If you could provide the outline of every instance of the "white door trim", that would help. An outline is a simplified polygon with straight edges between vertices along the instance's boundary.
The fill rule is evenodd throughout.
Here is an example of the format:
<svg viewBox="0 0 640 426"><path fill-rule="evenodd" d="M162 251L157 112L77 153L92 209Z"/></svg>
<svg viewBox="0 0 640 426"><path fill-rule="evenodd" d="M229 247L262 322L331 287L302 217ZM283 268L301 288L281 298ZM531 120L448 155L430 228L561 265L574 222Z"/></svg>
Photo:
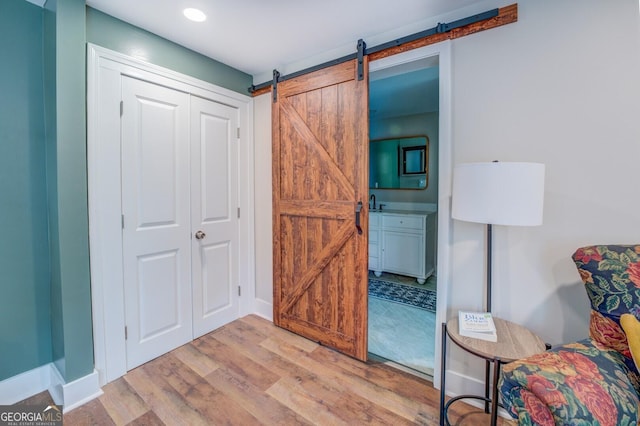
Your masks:
<svg viewBox="0 0 640 426"><path fill-rule="evenodd" d="M412 50L375 61L371 61L369 67L370 72L439 55L439 139L438 144L439 158L437 230L437 290L435 350L433 383L435 387L439 389L441 370L441 336L442 330L439 325L447 320L448 294L451 282L451 261L452 221L450 213L450 208L452 173L452 134L451 125L452 97L451 86L452 76L451 53L451 41L446 41Z"/></svg>
<svg viewBox="0 0 640 426"><path fill-rule="evenodd" d="M89 43L87 49L87 79L87 154L90 252L93 330L95 364L101 386L126 374L126 352L124 336L124 296L122 266L120 159L120 76L126 75L176 89L237 108L239 113L240 138L239 167L239 202L241 210L239 260L239 281L242 288L242 296L239 303L239 315L245 315L254 311L255 295L254 202L254 166L253 101L250 97Z"/></svg>

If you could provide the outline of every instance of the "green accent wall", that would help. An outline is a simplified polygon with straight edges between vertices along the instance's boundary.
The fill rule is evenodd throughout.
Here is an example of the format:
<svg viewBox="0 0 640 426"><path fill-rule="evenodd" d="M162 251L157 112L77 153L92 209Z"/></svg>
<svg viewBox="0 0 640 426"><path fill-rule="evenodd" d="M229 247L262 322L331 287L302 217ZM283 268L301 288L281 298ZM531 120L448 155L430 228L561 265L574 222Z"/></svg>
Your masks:
<svg viewBox="0 0 640 426"><path fill-rule="evenodd" d="M43 109L43 61L42 56L43 18L42 9L26 1L4 0L0 2L0 295L0 381L51 362L52 357L50 319L49 252L48 242L45 140L45 125Z"/></svg>
<svg viewBox="0 0 640 426"><path fill-rule="evenodd" d="M139 58L139 52L145 52L147 61L244 94L253 81L249 75L85 6L85 0L47 0L44 9L23 0L0 0L0 293L0 381L54 361L66 384L93 372L94 365L89 254L86 140L86 41Z"/></svg>
<svg viewBox="0 0 640 426"><path fill-rule="evenodd" d="M87 7L87 41L94 44L194 77L248 96L248 87L252 85L253 81L251 76L236 69L186 48L92 8Z"/></svg>
<svg viewBox="0 0 640 426"><path fill-rule="evenodd" d="M56 148L57 142L56 83L56 6L57 0L48 0L43 13L44 17L43 22L44 27L43 48L44 83L44 114L46 134L46 160L48 203L48 213L50 252L50 273L52 356L59 371L64 373L64 334L62 318L62 297L60 271L60 253L58 244L51 243L59 240L58 227L57 191L57 159Z"/></svg>
<svg viewBox="0 0 640 426"><path fill-rule="evenodd" d="M56 2L55 16L56 52L55 74L56 88L56 141L49 140L49 152L55 156L55 173L49 173L48 182L50 190L49 205L52 212L49 223L52 230L51 246L59 267L52 276L52 299L61 301L60 312L53 310L52 329L62 329L63 341L54 340L55 363L67 383L91 373L94 365L93 352L89 256L86 154L86 57L85 34L86 23L85 12L85 0L65 0Z"/></svg>

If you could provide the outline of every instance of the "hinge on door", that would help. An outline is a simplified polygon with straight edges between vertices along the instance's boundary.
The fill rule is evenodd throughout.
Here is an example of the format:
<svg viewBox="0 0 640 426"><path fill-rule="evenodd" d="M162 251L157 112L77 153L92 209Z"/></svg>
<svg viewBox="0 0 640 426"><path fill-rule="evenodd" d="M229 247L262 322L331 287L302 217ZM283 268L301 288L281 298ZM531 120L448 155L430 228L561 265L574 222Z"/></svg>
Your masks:
<svg viewBox="0 0 640 426"><path fill-rule="evenodd" d="M240 139L240 129L238 126L237 131L237 139Z"/></svg>
<svg viewBox="0 0 640 426"><path fill-rule="evenodd" d="M123 230L125 227L125 220L124 215L121 215L121 224Z"/></svg>
<svg viewBox="0 0 640 426"><path fill-rule="evenodd" d="M120 104L120 115L122 118L123 112L123 102L121 99Z"/></svg>
<svg viewBox="0 0 640 426"><path fill-rule="evenodd" d="M237 209L237 218L240 218L241 217L240 208L239 206Z"/></svg>
<svg viewBox="0 0 640 426"><path fill-rule="evenodd" d="M241 296L241 286L238 286L238 296Z"/></svg>
<svg viewBox="0 0 640 426"><path fill-rule="evenodd" d="M128 331L126 325L125 327L125 340L129 339L128 338Z"/></svg>

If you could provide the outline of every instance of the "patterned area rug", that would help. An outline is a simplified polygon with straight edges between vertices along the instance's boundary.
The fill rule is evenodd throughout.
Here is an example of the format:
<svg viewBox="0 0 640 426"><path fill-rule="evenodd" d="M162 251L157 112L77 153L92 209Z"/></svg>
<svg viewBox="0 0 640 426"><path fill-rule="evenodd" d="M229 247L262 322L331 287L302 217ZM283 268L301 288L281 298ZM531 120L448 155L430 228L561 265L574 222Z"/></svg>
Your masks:
<svg viewBox="0 0 640 426"><path fill-rule="evenodd" d="M387 300L416 307L430 311L435 313L436 307L436 292L429 290L412 286L405 285L373 278L369 278L369 295L380 299Z"/></svg>

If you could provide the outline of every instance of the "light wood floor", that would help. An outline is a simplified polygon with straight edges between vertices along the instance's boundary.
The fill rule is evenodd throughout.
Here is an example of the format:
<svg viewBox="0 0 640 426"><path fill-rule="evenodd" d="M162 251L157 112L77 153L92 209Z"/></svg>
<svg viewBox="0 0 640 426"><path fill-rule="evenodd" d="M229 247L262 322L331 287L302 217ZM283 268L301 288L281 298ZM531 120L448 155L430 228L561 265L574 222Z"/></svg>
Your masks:
<svg viewBox="0 0 640 426"><path fill-rule="evenodd" d="M365 364L276 327L269 321L251 315L240 319L135 369L103 388L104 395L64 415L64 425L259 425L358 425L362 424L399 425L408 424L435 425L439 423L439 392L427 381L374 360ZM487 416L479 410L463 403L452 405L449 418L455 426L488 424ZM22 403L42 403L49 398L45 391Z"/></svg>

